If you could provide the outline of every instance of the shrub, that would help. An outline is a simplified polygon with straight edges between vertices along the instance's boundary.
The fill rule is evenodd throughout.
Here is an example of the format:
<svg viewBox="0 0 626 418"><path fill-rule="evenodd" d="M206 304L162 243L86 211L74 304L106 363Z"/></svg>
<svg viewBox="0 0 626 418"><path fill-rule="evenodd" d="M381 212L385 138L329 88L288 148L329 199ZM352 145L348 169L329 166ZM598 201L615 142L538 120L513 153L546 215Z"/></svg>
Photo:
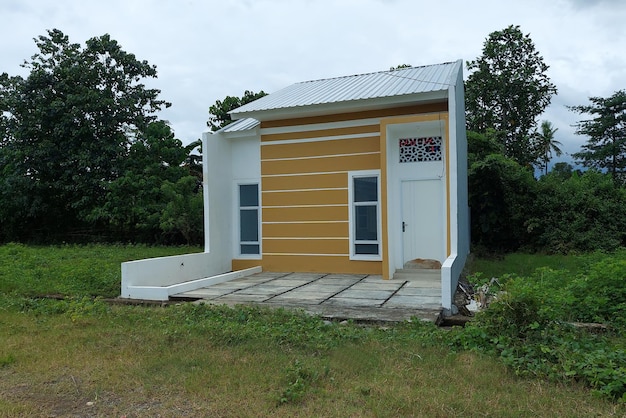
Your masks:
<svg viewBox="0 0 626 418"><path fill-rule="evenodd" d="M626 250L621 250L612 255L597 253L586 256L589 264L578 273L573 274L566 270L538 269L529 277L511 277L503 282L503 291L487 310L478 313L474 321L462 329L450 333L449 343L453 348L474 350L495 354L518 375L547 377L554 380L575 380L583 383L598 393L613 399L626 401L626 352L622 335L625 328L626 304ZM574 327L569 321L599 321L610 325L610 329L600 336Z"/></svg>

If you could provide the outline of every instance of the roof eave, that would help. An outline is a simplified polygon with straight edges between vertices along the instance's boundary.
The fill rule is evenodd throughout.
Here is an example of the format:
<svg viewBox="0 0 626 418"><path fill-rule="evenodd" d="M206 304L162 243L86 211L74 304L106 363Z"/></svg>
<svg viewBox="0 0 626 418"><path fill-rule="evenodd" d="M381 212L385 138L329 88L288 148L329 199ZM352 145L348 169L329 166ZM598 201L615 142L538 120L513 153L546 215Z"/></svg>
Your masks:
<svg viewBox="0 0 626 418"><path fill-rule="evenodd" d="M376 110L420 104L439 102L448 98L448 89L424 92L399 96L392 96L380 98L355 100L293 107L243 112L231 111L230 114L233 119L252 118L262 121L273 120L320 116L339 113L349 113L363 111Z"/></svg>

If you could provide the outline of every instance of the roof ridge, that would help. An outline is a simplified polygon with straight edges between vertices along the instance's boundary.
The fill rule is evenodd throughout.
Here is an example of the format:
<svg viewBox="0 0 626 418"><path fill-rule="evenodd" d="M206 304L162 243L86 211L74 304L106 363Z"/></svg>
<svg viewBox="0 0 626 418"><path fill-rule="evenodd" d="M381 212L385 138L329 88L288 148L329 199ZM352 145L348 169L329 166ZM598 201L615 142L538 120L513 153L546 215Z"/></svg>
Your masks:
<svg viewBox="0 0 626 418"><path fill-rule="evenodd" d="M420 69L437 66L454 64L457 61L451 61L434 64L429 64L402 68L390 70L385 70L375 71L364 73L355 74L324 78L302 81L293 84L302 84L342 79L372 75L377 74L382 74L396 72L400 72L409 70Z"/></svg>

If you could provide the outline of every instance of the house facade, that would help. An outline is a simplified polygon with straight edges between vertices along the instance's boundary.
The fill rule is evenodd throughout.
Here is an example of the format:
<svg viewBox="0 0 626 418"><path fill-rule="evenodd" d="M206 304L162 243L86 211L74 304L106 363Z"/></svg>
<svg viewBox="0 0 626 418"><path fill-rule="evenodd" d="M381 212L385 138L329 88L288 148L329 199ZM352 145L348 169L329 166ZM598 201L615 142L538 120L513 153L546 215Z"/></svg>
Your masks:
<svg viewBox="0 0 626 418"><path fill-rule="evenodd" d="M218 246L234 271L258 266L267 271L325 272L381 275L386 280L414 260L434 260L442 265L442 306L450 307L452 295L469 249L467 194L467 166L462 71L462 61L444 64L298 83L232 111L234 123L215 133L206 133L203 138L204 161L206 165L205 188L207 192L206 247L210 251ZM219 212L219 223L211 222L210 215Z"/></svg>
<svg viewBox="0 0 626 418"><path fill-rule="evenodd" d="M381 275L381 280L388 279L417 261L441 268L441 306L453 311L453 295L469 250L469 212L467 204L467 154L462 69L461 60L455 62L297 83L232 111L234 122L217 132L203 134L205 253L122 263L122 297L164 300L172 294L197 288L261 270L281 272L318 272Z"/></svg>

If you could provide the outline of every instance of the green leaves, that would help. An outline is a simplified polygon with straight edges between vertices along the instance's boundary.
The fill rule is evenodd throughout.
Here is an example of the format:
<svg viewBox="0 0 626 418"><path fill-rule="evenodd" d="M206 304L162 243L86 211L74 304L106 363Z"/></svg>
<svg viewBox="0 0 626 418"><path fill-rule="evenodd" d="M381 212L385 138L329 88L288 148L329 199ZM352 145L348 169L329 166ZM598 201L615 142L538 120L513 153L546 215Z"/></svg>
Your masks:
<svg viewBox="0 0 626 418"><path fill-rule="evenodd" d="M626 322L623 318L626 313L626 293L623 282L626 272L625 249L612 254L596 253L578 257L585 261L587 266L576 272L543 268L526 277L499 278L504 284L504 293L464 329L452 336L450 342L453 347L482 351L495 354L518 375L545 377L560 381L578 381L605 397L615 400L626 399L626 352L622 336ZM609 325L608 330L598 335L571 325L566 321L599 322Z"/></svg>
<svg viewBox="0 0 626 418"><path fill-rule="evenodd" d="M233 122L228 112L267 95L268 94L263 91L256 93L246 90L241 98L238 97L228 96L222 101L218 100L209 109L210 116L207 124L211 129L212 131L216 131Z"/></svg>
<svg viewBox="0 0 626 418"><path fill-rule="evenodd" d="M528 166L536 162L541 155L534 141L532 131L536 125L536 119L550 103L552 95L556 94L556 87L551 82L546 73L548 68L537 51L529 35L523 35L518 26L511 25L503 30L491 33L484 44L482 56L473 61L467 61L467 69L471 72L465 85L467 128L480 133L493 129L504 147L504 155L513 159L523 166Z"/></svg>
<svg viewBox="0 0 626 418"><path fill-rule="evenodd" d="M84 234L91 240L102 231L118 239L156 241L161 234L160 222L167 203L160 185L166 181L176 184L183 177L198 174L197 162L190 160L191 149L185 149L164 121L157 121L156 112L170 104L158 98L160 90L145 88L144 79L157 77L156 67L123 50L121 46L107 34L87 40L84 46L70 42L68 36L55 29L35 39L39 52L23 65L30 71L26 78L0 75L0 220L0 241L14 240L21 241L37 240L47 242L73 239L71 233ZM198 199L199 190L196 186L191 194L188 188L183 191L185 200ZM199 234L201 222L195 226L195 236Z"/></svg>
<svg viewBox="0 0 626 418"><path fill-rule="evenodd" d="M614 179L625 183L626 165L626 91L621 89L608 98L590 97L590 105L573 106L569 109L583 115L591 115L592 119L582 120L576 126L576 134L589 136L587 143L583 146L581 151L572 155L583 165L601 170L606 170L613 175Z"/></svg>

